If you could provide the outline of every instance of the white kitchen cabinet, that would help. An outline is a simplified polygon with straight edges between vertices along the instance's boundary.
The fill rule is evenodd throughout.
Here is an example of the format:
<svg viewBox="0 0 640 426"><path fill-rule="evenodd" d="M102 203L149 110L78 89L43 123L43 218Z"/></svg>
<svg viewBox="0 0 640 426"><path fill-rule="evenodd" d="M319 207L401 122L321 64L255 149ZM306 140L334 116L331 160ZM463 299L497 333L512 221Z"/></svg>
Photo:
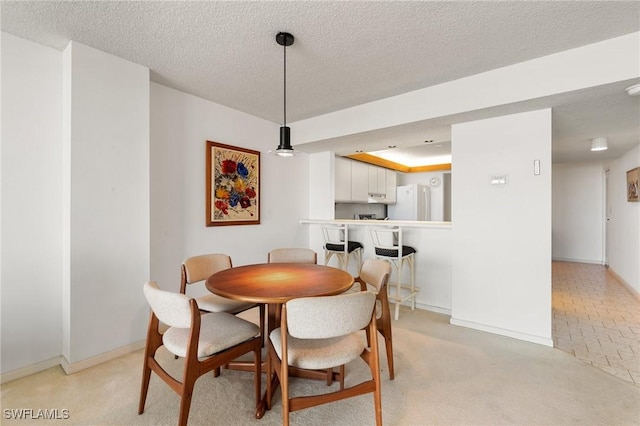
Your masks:
<svg viewBox="0 0 640 426"><path fill-rule="evenodd" d="M386 204L395 204L397 200L396 198L397 176L396 172L392 170L387 169L385 176L386 198Z"/></svg>
<svg viewBox="0 0 640 426"><path fill-rule="evenodd" d="M391 170L342 157L336 155L335 160L335 172L334 176L335 194L335 202L342 203L366 203L373 199L380 203L396 203L396 172Z"/></svg>
<svg viewBox="0 0 640 426"><path fill-rule="evenodd" d="M343 157L335 156L335 172L334 176L335 194L335 202L352 202L352 161Z"/></svg>
<svg viewBox="0 0 640 426"><path fill-rule="evenodd" d="M386 169L384 168L372 165L368 165L368 190L369 194L385 195L386 191Z"/></svg>
<svg viewBox="0 0 640 426"><path fill-rule="evenodd" d="M369 193L368 165L358 161L351 161L351 198L352 202L367 202Z"/></svg>

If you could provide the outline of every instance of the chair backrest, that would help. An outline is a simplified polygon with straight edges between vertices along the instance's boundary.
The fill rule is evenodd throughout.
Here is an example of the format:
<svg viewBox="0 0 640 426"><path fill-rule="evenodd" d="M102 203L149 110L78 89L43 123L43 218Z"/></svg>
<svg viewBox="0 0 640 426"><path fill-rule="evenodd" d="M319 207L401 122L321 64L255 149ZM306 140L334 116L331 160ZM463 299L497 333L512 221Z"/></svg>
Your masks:
<svg viewBox="0 0 640 426"><path fill-rule="evenodd" d="M360 330L367 326L372 318L376 296L373 292L366 291L355 293L345 293L334 296L300 298L291 300L286 303L286 323L289 334L294 337L305 339L315 339L328 338L346 335Z"/></svg>
<svg viewBox="0 0 640 426"><path fill-rule="evenodd" d="M172 327L183 328L191 328L191 315L190 298L183 294L166 291L160 289L155 281L149 281L143 285L143 291L146 299L151 309L160 321Z"/></svg>
<svg viewBox="0 0 640 426"><path fill-rule="evenodd" d="M323 224L322 227L323 234L325 245L328 244L345 245L345 251L346 249L345 241L348 241L348 227L343 224Z"/></svg>
<svg viewBox="0 0 640 426"><path fill-rule="evenodd" d="M383 255L387 257L395 257L402 258L402 250L399 250L399 247L402 247L402 228L397 226L392 226L388 227L370 227L370 233L373 243L375 255ZM395 256L389 254L395 252Z"/></svg>
<svg viewBox="0 0 640 426"><path fill-rule="evenodd" d="M360 273L359 279L374 288L376 293L379 293L382 288L387 284L391 273L391 266L389 262L379 259L367 259L363 264Z"/></svg>
<svg viewBox="0 0 640 426"><path fill-rule="evenodd" d="M310 249L302 248L281 248L272 250L268 254L268 263L292 263L317 264L317 256L316 252Z"/></svg>
<svg viewBox="0 0 640 426"><path fill-rule="evenodd" d="M232 267L232 264L230 256L223 254L208 254L186 258L182 264L182 279L180 292L185 294L186 284L191 284L205 280L211 275L222 270L228 269Z"/></svg>

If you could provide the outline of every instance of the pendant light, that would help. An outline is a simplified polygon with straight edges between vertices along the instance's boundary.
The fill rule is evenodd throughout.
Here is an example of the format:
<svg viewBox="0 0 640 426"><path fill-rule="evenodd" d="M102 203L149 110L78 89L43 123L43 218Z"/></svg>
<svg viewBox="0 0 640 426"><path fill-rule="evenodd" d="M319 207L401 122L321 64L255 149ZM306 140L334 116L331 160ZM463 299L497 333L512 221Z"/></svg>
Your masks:
<svg viewBox="0 0 640 426"><path fill-rule="evenodd" d="M286 47L291 46L294 42L294 37L292 34L285 32L279 32L276 36L276 42L284 48L284 86L283 119L283 125L280 129L280 143L275 151L276 155L286 157L293 156L295 153L291 145L290 138L290 129L286 124Z"/></svg>

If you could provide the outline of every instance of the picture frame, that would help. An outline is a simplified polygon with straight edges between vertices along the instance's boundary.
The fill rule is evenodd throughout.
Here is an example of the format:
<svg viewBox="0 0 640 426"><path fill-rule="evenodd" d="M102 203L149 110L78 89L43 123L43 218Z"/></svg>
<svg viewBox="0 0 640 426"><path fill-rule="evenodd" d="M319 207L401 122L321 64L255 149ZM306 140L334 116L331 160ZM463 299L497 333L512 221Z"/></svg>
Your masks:
<svg viewBox="0 0 640 426"><path fill-rule="evenodd" d="M639 183L640 171L640 167L637 167L626 172L627 194L627 202L640 202L639 194L640 190Z"/></svg>
<svg viewBox="0 0 640 426"><path fill-rule="evenodd" d="M260 224L260 152L252 150L211 141L206 141L206 226L253 225Z"/></svg>

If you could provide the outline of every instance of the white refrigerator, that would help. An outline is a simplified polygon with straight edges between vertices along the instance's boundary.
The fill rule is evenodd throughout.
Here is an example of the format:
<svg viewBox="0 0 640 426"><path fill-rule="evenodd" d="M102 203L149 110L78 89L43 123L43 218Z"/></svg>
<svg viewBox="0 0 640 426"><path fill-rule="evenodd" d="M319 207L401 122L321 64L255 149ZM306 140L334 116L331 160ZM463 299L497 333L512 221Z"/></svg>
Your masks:
<svg viewBox="0 0 640 426"><path fill-rule="evenodd" d="M388 216L389 220L430 221L430 194L428 186L419 184L411 184L397 187L396 204L388 204Z"/></svg>

